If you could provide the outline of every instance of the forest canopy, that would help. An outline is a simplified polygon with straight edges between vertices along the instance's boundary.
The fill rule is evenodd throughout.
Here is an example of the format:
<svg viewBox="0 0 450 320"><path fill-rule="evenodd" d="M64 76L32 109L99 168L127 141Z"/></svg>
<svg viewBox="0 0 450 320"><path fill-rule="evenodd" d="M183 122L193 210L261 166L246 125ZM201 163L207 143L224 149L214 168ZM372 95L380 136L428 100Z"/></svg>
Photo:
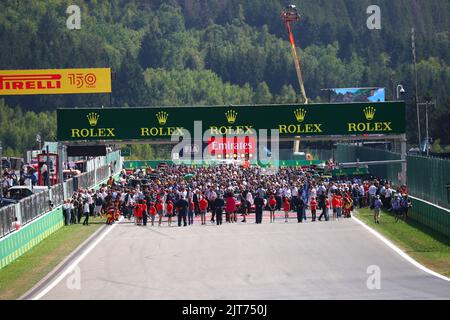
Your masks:
<svg viewBox="0 0 450 320"><path fill-rule="evenodd" d="M279 16L280 11L288 2L276 0L155 0L33 1L8 0L1 3L0 18L0 69L111 67L114 75L112 96L102 94L5 97L0 103L0 138L7 155L22 155L25 150L36 146L34 139L37 132L46 140L54 140L56 129L54 110L58 107L92 107L102 106L129 107L140 106L287 103L302 102L295 73L294 64L286 32ZM438 103L430 115L430 129L432 137L444 144L450 144L450 100L447 91L450 87L449 19L450 3L446 0L380 0L382 30L368 30L366 23L369 0L293 0L300 12L300 21L293 29L297 41L307 94L313 102L326 101L321 89L339 87L386 87L388 100L392 100L393 87L401 83L406 89L408 139L415 144L417 126L414 99L414 74L411 45L411 28L415 27L419 100L432 99ZM81 7L81 30L70 30L66 27L67 7L74 3Z"/></svg>

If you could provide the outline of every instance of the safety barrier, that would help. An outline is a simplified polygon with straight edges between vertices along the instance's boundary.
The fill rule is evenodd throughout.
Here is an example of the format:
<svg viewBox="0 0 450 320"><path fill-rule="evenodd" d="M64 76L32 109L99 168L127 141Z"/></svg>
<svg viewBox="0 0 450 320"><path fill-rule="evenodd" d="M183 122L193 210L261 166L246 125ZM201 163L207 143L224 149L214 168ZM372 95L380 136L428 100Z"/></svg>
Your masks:
<svg viewBox="0 0 450 320"><path fill-rule="evenodd" d="M51 197L53 206L55 206L55 207L62 204L64 201L64 195L63 184L58 184L52 187L51 188Z"/></svg>
<svg viewBox="0 0 450 320"><path fill-rule="evenodd" d="M110 170L112 169L108 166L103 166L105 167L101 167L96 170L95 175L96 182L102 181L108 179L111 173Z"/></svg>
<svg viewBox="0 0 450 320"><path fill-rule="evenodd" d="M73 178L78 182L74 184L78 185L78 189L81 188L85 189L91 187L89 186L95 185L95 171L90 171L92 172L87 172Z"/></svg>
<svg viewBox="0 0 450 320"><path fill-rule="evenodd" d="M74 177L68 180L63 183L52 186L50 190L46 190L26 198L18 202L18 204L8 206L0 209L0 229L1 227L0 238L13 231L12 224L16 216L19 222L24 225L46 213L51 209L50 204L51 202L54 208L64 203L64 199L72 198L73 193L80 188L84 189L93 187L101 182L107 180L114 172L119 172L122 166L122 163L119 150L108 154L108 156L102 158L99 163L103 163L104 165L93 170Z"/></svg>
<svg viewBox="0 0 450 320"><path fill-rule="evenodd" d="M407 182L408 188L411 194L419 198L446 208L450 209L450 191L447 187L450 183L450 160L412 155L407 155ZM387 160L398 160L401 158L400 154L378 149L363 147L352 145L338 144L336 152L336 162L354 162L358 159L362 161ZM368 167L371 174L388 179L398 186L400 184L398 174L401 170L401 164L384 164L380 165L372 165Z"/></svg>
<svg viewBox="0 0 450 320"><path fill-rule="evenodd" d="M11 233L1 240L0 245L0 269L4 267L22 255L44 239L49 235L63 226L62 212L62 208L58 207L47 214L43 215L31 223L22 227L20 230Z"/></svg>
<svg viewBox="0 0 450 320"><path fill-rule="evenodd" d="M72 178L64 182L64 199L66 199L71 198L73 194L77 188L75 187L76 179Z"/></svg>
<svg viewBox="0 0 450 320"><path fill-rule="evenodd" d="M8 206L0 208L0 237L2 237L11 232L14 230L12 223L13 223L15 216L15 205L13 204Z"/></svg>
<svg viewBox="0 0 450 320"><path fill-rule="evenodd" d="M408 212L408 216L414 220L435 230L449 237L450 237L450 210L425 201L415 197L410 197L412 204L412 209Z"/></svg>
<svg viewBox="0 0 450 320"><path fill-rule="evenodd" d="M102 166L98 167L94 170L68 180L63 183L51 187L51 189L33 195L22 200L15 204L6 207L0 208L0 269L7 265L22 255L48 236L63 226L64 224L61 204L68 198L72 197L73 192L79 188L98 188L100 184L105 182L113 172L119 172L122 167L122 159L119 151L113 153L101 160ZM17 232L13 226L13 221L17 217L22 226ZM50 207L50 199L53 202L54 208Z"/></svg>
<svg viewBox="0 0 450 320"><path fill-rule="evenodd" d="M62 209L62 205L46 213L38 215L27 224L23 225L21 229L13 232L12 223L16 213L14 204L13 205L0 209L0 225L7 227L4 237L0 239L0 269L7 265L16 259L64 225ZM96 189L106 180L104 180L90 187ZM117 178L118 174L113 176Z"/></svg>
<svg viewBox="0 0 450 320"><path fill-rule="evenodd" d="M31 221L37 217L49 211L50 209L50 192L47 190L36 194L35 194L22 200L19 202L20 212L20 219L22 224L25 224Z"/></svg>
<svg viewBox="0 0 450 320"><path fill-rule="evenodd" d="M413 195L417 197L446 208L450 210L450 191L446 186L450 184L450 160L418 156L407 156L408 176L408 188Z"/></svg>
<svg viewBox="0 0 450 320"><path fill-rule="evenodd" d="M450 161L445 159L408 155L407 158L407 183L409 192L411 196L413 207L409 216L414 220L433 229L447 236L450 236L450 193L446 186L450 184ZM352 145L338 144L336 152L336 162L354 162L358 159L362 161L387 160L396 160L400 159L400 154L378 149L363 147ZM401 164L385 164L381 165L369 166L369 170L372 175L384 178L391 181L396 185L400 185L398 178L398 173L401 169Z"/></svg>

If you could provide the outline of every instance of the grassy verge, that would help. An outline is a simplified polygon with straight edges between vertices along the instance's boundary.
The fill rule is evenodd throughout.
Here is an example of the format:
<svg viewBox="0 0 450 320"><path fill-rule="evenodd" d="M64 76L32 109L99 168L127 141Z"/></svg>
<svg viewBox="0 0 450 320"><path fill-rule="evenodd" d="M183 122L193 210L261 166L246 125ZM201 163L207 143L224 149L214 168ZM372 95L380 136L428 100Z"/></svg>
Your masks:
<svg viewBox="0 0 450 320"><path fill-rule="evenodd" d="M435 271L445 276L450 277L450 238L444 236L425 226L411 220L406 221L402 220L396 223L393 215L389 213L383 212L380 219L380 224L373 223L373 214L371 210L367 209L359 209L355 216L371 227L379 232L388 238L409 255L417 261L430 269Z"/></svg>
<svg viewBox="0 0 450 320"><path fill-rule="evenodd" d="M0 270L0 300L6 300L17 299L34 286L80 245L84 241L104 224L105 219L92 219L91 217L89 226L84 226L80 224L65 226L54 233L45 239L31 250L7 266Z"/></svg>

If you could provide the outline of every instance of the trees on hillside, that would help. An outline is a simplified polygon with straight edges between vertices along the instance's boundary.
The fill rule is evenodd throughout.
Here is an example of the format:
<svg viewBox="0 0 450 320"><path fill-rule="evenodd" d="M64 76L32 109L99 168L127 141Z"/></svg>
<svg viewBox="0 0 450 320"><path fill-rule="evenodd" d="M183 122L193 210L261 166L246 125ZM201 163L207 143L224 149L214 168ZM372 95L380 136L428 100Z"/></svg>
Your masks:
<svg viewBox="0 0 450 320"><path fill-rule="evenodd" d="M279 18L279 11L286 4L279 0L198 0L144 1L140 0L80 1L82 16L81 30L67 30L66 25L66 2L59 0L30 2L24 5L16 1L5 2L0 13L0 62L0 69L91 67L111 67L113 72L113 106L233 104L262 103L298 103L298 86L290 47L284 27ZM294 27L308 97L314 101L326 100L319 89L332 87L375 86L387 87L388 98L393 95L390 74L395 74L395 83L402 83L407 91L405 98L408 103L408 136L416 137L416 128L413 101L414 82L410 44L410 28L415 25L420 95L429 92L437 101L438 106L431 116L431 128L433 135L441 137L442 143L450 143L450 135L439 129L442 123L448 122L449 52L449 24L446 14L450 8L450 3L445 1L379 0L383 15L382 30L368 30L366 26L368 0L335 0L331 1L293 0L300 10L301 20ZM109 94L71 95L6 97L7 106L20 105L25 111L51 111L58 107L109 106ZM21 150L26 146L11 138L11 149Z"/></svg>

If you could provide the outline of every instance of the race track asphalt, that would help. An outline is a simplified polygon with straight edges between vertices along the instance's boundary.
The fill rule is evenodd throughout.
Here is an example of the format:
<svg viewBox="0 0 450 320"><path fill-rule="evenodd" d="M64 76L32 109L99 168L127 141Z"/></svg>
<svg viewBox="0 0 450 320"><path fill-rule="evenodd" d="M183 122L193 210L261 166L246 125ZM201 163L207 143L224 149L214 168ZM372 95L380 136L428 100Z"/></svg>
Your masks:
<svg viewBox="0 0 450 320"><path fill-rule="evenodd" d="M256 225L252 219L245 223L214 225L210 222L202 227L197 220L193 226L184 227L172 226L137 226L125 220L117 224L78 264L79 278L74 278L74 272L68 275L41 298L46 299L115 299L119 300L164 299L247 299L251 300L284 299L450 299L450 282L440 279L421 270L410 263L352 219L326 222L306 222L300 225L294 218L285 224L284 218L278 217L276 223L269 223L267 211L262 225ZM369 277L374 275L368 273L369 266L380 271L380 288L370 290L367 285ZM58 271L32 292L26 299L34 297L58 276Z"/></svg>

